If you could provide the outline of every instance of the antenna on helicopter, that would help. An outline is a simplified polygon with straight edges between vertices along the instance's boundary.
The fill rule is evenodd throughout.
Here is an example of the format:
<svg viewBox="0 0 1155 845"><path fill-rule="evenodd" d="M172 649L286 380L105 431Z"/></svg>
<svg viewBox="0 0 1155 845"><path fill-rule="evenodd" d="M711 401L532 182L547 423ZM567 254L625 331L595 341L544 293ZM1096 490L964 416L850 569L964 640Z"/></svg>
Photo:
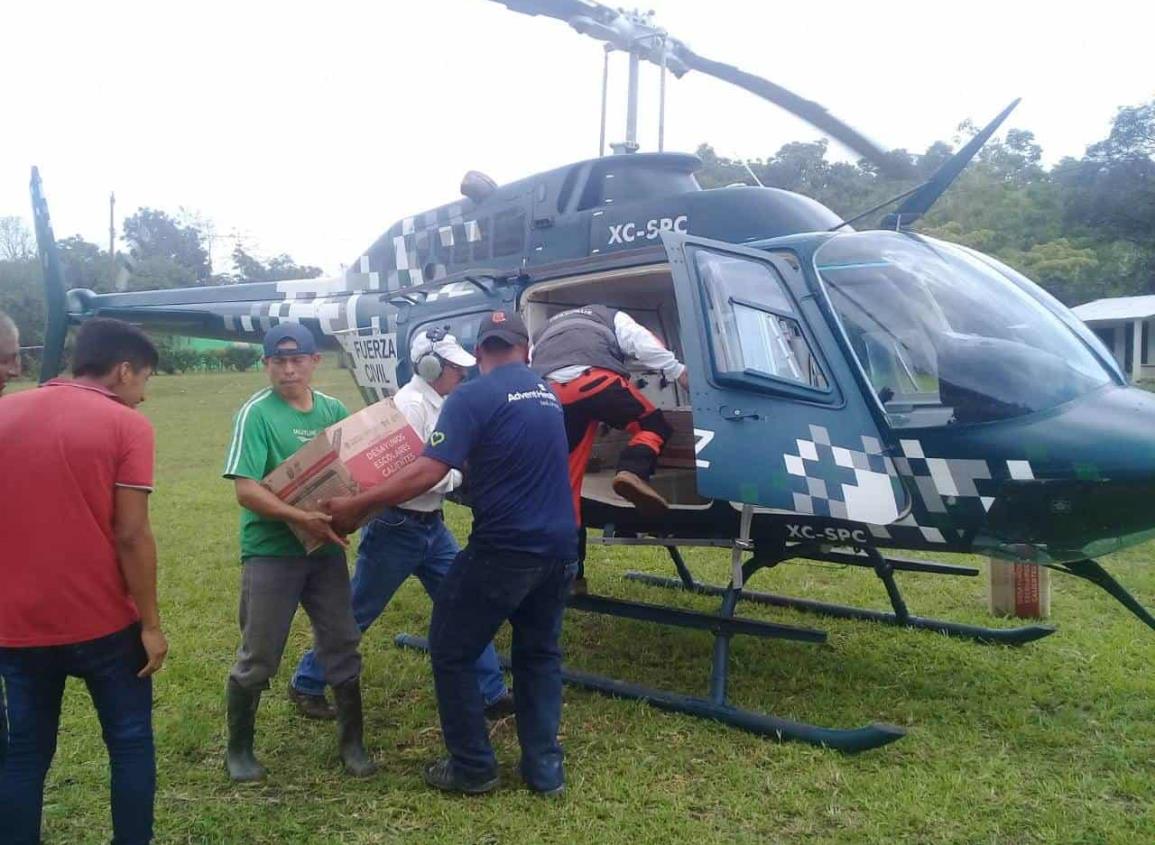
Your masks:
<svg viewBox="0 0 1155 845"><path fill-rule="evenodd" d="M743 159L742 164L747 172L759 187L766 187L761 181L745 159Z"/></svg>
<svg viewBox="0 0 1155 845"><path fill-rule="evenodd" d="M664 146L664 102L665 70L680 78L692 69L733 84L774 104L824 132L864 158L883 168L889 163L883 150L856 130L836 118L818 103L805 99L774 83L729 65L708 59L693 52L682 42L653 24L651 12L616 10L591 0L495 0L513 11L533 16L545 16L563 21L579 32L605 42L606 49L627 52L630 57L626 140L612 146L616 152L632 152L638 149L636 133L638 67L642 58L662 68L662 101L660 105L659 147ZM602 78L604 87L608 78L608 58ZM599 151L604 150L604 121L603 117L602 144ZM603 87L603 115L605 96Z"/></svg>

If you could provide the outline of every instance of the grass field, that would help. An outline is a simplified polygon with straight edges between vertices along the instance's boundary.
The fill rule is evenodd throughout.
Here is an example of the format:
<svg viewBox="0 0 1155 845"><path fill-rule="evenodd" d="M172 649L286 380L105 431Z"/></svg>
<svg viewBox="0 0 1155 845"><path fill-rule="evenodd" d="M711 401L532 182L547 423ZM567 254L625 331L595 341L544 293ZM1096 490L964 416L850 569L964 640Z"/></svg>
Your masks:
<svg viewBox="0 0 1155 845"><path fill-rule="evenodd" d="M442 750L426 657L393 647L395 632L424 633L430 604L416 582L408 582L363 642L368 744L383 768L373 780L353 781L340 774L332 725L299 719L284 696L291 667L310 641L307 622L300 613L280 674L263 702L258 725L258 753L271 772L265 784L238 788L222 772L224 680L237 645L237 510L229 483L218 478L234 410L263 380L256 374L156 377L145 407L159 433L159 467L153 519L161 554L161 602L172 651L155 687L158 759L157 841L164 843L692 843L861 842L962 843L1150 843L1155 840L1155 635L1091 585L1055 575L1053 599L1056 636L1022 648L981 646L937 636L746 606L745 615L826 628L831 636L824 646L735 638L731 690L736 704L789 717L848 728L875 720L908 726L910 736L888 747L851 757L799 744L779 744L706 722L568 689L562 725L570 790L562 801L541 800L525 791L516 776L517 746L513 724L501 722L493 732L504 776L500 791L479 799L445 797L423 786L419 767ZM574 613L566 619L566 658L573 666L703 695L711 651L710 635ZM71 682L46 798L45 841L56 845L109 841L106 760L95 716L81 684ZM754 587L881 607L886 597L871 573L800 563L759 575ZM592 591L709 610L714 602L624 582L619 574L631 567L667 574L668 566L657 552L592 549L588 572ZM899 574L913 611L987 624L983 579L948 579ZM1155 569L1147 546L1107 560L1110 570L1150 603L1155 603ZM327 363L318 385L359 407L350 378ZM725 553L687 554L690 567L715 579L725 577ZM467 511L453 509L451 522L460 539L467 533Z"/></svg>

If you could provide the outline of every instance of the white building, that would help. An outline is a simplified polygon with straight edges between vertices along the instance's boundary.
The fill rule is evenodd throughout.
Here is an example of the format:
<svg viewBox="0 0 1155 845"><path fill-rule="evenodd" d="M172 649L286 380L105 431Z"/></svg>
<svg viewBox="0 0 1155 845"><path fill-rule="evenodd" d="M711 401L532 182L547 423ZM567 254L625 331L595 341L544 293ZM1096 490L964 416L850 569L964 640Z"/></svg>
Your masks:
<svg viewBox="0 0 1155 845"><path fill-rule="evenodd" d="M1155 318L1155 295L1099 299L1073 308L1074 313L1088 325L1104 342L1113 353L1118 362L1134 381L1141 379L1155 379L1155 351L1153 347L1152 322Z"/></svg>

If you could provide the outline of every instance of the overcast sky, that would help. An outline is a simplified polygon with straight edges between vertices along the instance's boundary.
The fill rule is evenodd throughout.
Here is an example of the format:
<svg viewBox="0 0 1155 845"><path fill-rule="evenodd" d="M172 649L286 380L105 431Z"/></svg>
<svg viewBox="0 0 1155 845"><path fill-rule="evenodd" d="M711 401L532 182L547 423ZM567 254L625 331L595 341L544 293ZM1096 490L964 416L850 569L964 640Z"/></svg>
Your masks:
<svg viewBox="0 0 1155 845"><path fill-rule="evenodd" d="M465 170L480 169L501 183L597 154L602 46L555 20L521 16L490 0L380 0L376 2L63 2L14 0L5 5L0 39L4 124L0 134L0 215L30 216L27 184L30 164L40 166L58 238L76 233L107 246L109 191L117 192L117 222L139 206L193 210L212 220L219 235L240 234L257 254L285 253L333 272L353 259L396 219L453 200ZM648 0L659 24L704 56L737 65L818 102L883 145L920 151L935 139L949 138L964 117L983 123L1017 95L1024 100L1007 125L1033 129L1050 163L1105 136L1116 108L1155 98L1155 2L1100 0L1062 11L1060 4L979 0L964 3L746 0ZM816 138L817 132L750 94L692 73L668 84L666 149L692 151L703 141L729 156L766 157L786 141ZM610 141L624 137L625 56L616 53L611 63ZM645 69L640 127L643 150L656 149L657 69ZM218 257L228 254L232 243L222 237L214 250Z"/></svg>

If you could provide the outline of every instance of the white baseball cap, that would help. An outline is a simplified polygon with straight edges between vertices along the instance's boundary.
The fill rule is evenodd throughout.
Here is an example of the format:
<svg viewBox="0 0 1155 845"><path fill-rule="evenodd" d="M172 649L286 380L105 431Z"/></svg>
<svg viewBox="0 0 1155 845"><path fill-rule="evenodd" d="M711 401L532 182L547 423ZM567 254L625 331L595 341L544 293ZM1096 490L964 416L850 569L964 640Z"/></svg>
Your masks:
<svg viewBox="0 0 1155 845"><path fill-rule="evenodd" d="M416 364L422 357L431 353L450 363L467 368L473 367L476 363L475 357L463 349L452 334L445 334L435 330L428 332L421 332L413 338L410 349L411 361ZM439 337L435 340L429 337L430 333Z"/></svg>

